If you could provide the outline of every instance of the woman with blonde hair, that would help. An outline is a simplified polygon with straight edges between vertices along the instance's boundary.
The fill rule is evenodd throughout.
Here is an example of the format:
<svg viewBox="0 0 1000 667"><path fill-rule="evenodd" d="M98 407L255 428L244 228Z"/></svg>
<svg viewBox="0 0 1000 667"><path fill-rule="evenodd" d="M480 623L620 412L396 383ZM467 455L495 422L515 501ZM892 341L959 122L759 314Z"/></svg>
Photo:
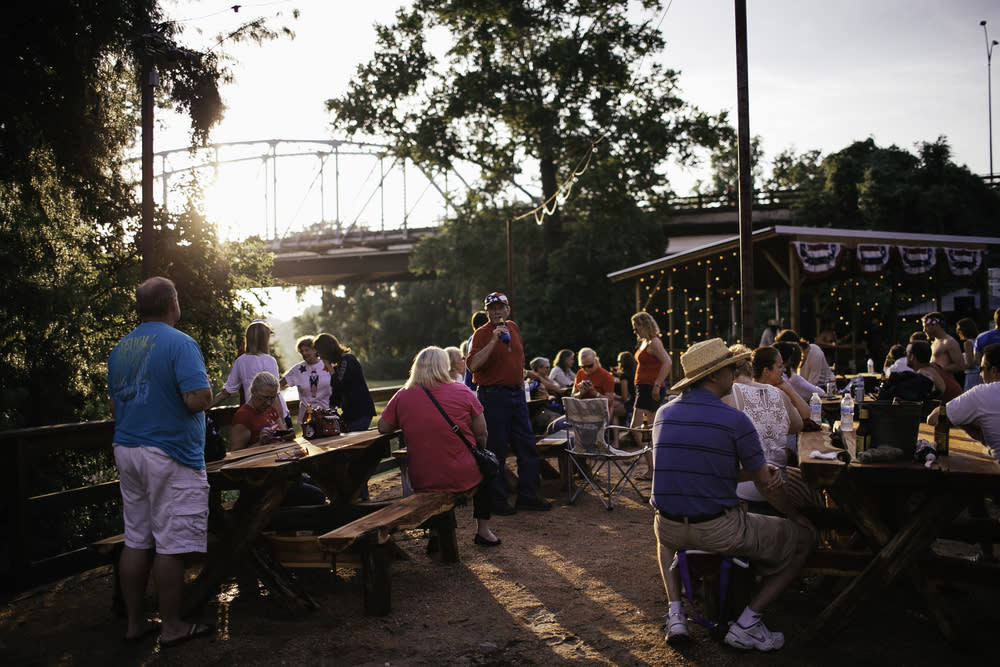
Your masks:
<svg viewBox="0 0 1000 667"><path fill-rule="evenodd" d="M635 399L630 428L635 429L640 428L645 420L649 426L653 424L655 413L662 400L663 387L672 367L672 362L660 338L660 330L654 318L644 310L633 315L631 319L633 331L638 339L638 346L634 355L636 366L634 378L635 392ZM647 471L635 478L642 480L651 480L654 466L652 453L647 453L643 456Z"/></svg>
<svg viewBox="0 0 1000 667"><path fill-rule="evenodd" d="M475 394L462 384L454 382L450 369L449 354L439 347L431 346L423 349L416 355L407 381L388 403L378 422L378 431L388 433L401 428L407 445L409 482L415 491L436 492L463 492L475 488L473 516L478 520L474 544L488 547L499 546L502 542L490 529L491 507L491 480L483 479L469 446L486 447L487 428L482 406ZM456 428L452 429L449 418Z"/></svg>
<svg viewBox="0 0 1000 667"><path fill-rule="evenodd" d="M242 396L249 401L251 385L258 372L267 371L276 377L280 377L277 362L269 353L269 343L272 331L265 320L255 320L245 329L244 345L245 351L236 358L222 390L214 398L210 407L218 406L231 395L242 391ZM276 409L290 429L289 413L283 398L279 391L275 400Z"/></svg>

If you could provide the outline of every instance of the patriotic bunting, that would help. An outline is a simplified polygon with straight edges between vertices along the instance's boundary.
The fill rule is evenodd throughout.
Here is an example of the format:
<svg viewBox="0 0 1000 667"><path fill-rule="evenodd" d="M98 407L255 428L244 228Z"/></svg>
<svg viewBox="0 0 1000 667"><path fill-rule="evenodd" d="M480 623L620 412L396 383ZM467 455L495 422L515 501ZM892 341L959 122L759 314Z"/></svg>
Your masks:
<svg viewBox="0 0 1000 667"><path fill-rule="evenodd" d="M899 246L904 273L911 275L921 275L930 272L936 264L936 249L932 247L917 247Z"/></svg>
<svg viewBox="0 0 1000 667"><path fill-rule="evenodd" d="M886 244L858 244L856 253L860 272L867 275L876 275L882 272L888 263L890 255L890 250L891 246Z"/></svg>
<svg viewBox="0 0 1000 667"><path fill-rule="evenodd" d="M818 243L792 242L803 269L808 276L813 278L821 277L833 272L838 267L843 247L842 243Z"/></svg>
<svg viewBox="0 0 1000 667"><path fill-rule="evenodd" d="M980 266L982 262L984 251L980 249L944 248L949 267L953 275L958 276L968 276L973 274Z"/></svg>

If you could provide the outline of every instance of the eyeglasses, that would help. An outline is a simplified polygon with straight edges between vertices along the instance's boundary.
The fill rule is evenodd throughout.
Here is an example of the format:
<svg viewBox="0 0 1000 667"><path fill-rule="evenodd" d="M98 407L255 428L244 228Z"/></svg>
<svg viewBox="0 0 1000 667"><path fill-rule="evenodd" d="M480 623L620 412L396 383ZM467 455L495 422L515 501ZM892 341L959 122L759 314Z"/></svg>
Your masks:
<svg viewBox="0 0 1000 667"><path fill-rule="evenodd" d="M582 365L582 368L587 369L593 368L595 364L593 363L589 363L591 364L586 364Z"/></svg>
<svg viewBox="0 0 1000 667"><path fill-rule="evenodd" d="M269 402L273 402L276 398L276 394L265 395L263 394L256 394L253 396L259 400Z"/></svg>

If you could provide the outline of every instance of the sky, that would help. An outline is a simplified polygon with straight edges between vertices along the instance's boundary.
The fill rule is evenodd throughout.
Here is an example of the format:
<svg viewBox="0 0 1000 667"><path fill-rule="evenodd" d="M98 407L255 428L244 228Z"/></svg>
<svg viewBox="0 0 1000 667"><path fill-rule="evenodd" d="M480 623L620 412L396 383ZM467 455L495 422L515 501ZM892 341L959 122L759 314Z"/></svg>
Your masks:
<svg viewBox="0 0 1000 667"><path fill-rule="evenodd" d="M765 161L784 150L834 152L869 136L879 145L913 150L921 142L947 137L955 162L983 175L989 172L986 42L980 20L987 19L990 39L1000 40L1000 3L995 0L747 0L750 132L761 137ZM370 0L361 3L338 0L282 0L245 3L234 14L231 1L163 0L169 16L185 26L184 41L202 49L210 38L256 16L283 14L273 25L286 24L296 32L295 39L226 48L238 61L233 67L235 82L222 90L227 109L224 121L212 132L212 142L270 139L333 139L324 100L344 93L358 65L371 59L375 47L374 22L389 23L400 0ZM679 72L682 98L708 112L728 111L736 124L735 3L721 0L664 0L663 11L641 13L662 30L667 48L651 58ZM229 234L257 233L275 224L260 191L267 175L259 163L251 161L241 173L236 166L223 170L233 175L208 195L209 212ZM300 227L321 217L317 196L318 159L309 156L298 177L291 166L279 167L283 187L296 180L300 191L272 193L280 207L278 228ZM377 226L382 216L370 199L373 162L359 158L343 167L343 180L365 179L342 187L342 220ZM413 174L407 176L407 192L415 226L442 206L429 187ZM156 151L184 147L187 139L181 119L162 116L156 139ZM706 163L699 168L672 167L668 173L676 193L688 195L697 180L711 181ZM331 219L330 168L326 169L322 218ZM291 313L300 306L282 297L280 307ZM388 227L402 216L387 214ZM994 171L1000 171L1000 153L994 159ZM417 215L418 204L428 209Z"/></svg>

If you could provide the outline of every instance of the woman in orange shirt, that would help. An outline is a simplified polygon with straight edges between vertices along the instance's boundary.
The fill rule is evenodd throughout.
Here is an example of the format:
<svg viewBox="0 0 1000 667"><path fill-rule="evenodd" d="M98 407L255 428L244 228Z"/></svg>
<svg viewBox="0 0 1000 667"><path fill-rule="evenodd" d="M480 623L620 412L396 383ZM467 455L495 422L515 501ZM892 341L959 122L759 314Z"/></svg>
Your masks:
<svg viewBox="0 0 1000 667"><path fill-rule="evenodd" d="M644 420L652 427L655 413L662 399L663 385L671 370L672 362L661 341L659 328L653 317L646 312L639 312L632 316L631 323L639 344L635 354L636 363L635 380L636 397L630 427L634 429L641 427ZM652 480L653 460L651 453L646 453L643 458L647 468L645 473L636 477L642 480Z"/></svg>

